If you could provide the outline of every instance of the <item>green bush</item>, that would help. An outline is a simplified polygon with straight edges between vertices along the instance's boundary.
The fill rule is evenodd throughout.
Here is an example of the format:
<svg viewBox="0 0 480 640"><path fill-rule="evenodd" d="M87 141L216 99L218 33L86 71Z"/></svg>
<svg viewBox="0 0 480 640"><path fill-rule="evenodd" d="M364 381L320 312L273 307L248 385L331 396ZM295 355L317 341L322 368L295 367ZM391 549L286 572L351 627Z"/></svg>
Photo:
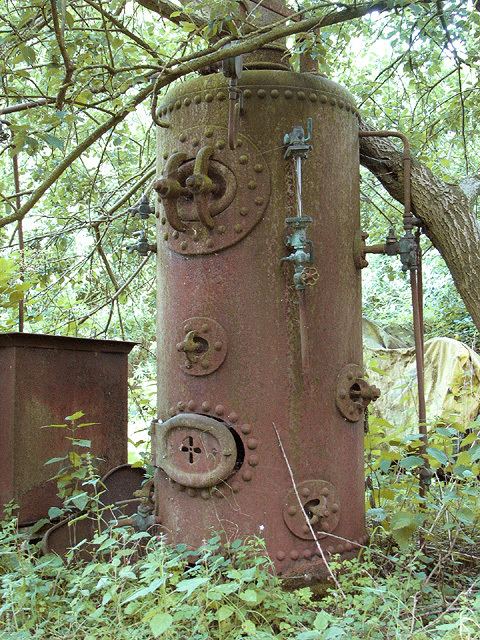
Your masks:
<svg viewBox="0 0 480 640"><path fill-rule="evenodd" d="M29 534L18 530L13 506L0 524L0 638L11 640L135 640L157 638L168 640L259 640L402 639L474 640L480 638L480 590L478 540L480 512L478 424L474 423L468 429L455 424L431 426L427 463L443 480L434 475L426 497L418 496L418 473L424 462L419 434L399 435L387 421L371 418L366 442L367 504L371 541L358 558L341 563L333 557L329 565L337 581L288 592L273 571L261 540L234 541L224 546L216 535L194 553L185 546L168 546L162 537L132 531L126 527L104 528L93 539L91 561L80 560L81 543L63 559L53 555L43 556ZM86 507L84 515L106 523L100 502L101 486L85 441L77 438L79 411L64 426L73 452L60 460L64 467L55 475L66 511L52 510L51 518ZM85 506L83 499L87 485L95 486Z"/></svg>
<svg viewBox="0 0 480 640"><path fill-rule="evenodd" d="M131 640L162 637L171 640L264 640L273 638L299 640L411 638L471 639L480 637L480 597L476 581L466 572L460 575L460 555L451 564L442 551L434 558L418 553L385 552L384 534L375 534L372 546L364 552L363 557L340 564L331 562L341 588L329 586L322 595L315 595L309 587L285 592L279 578L274 576L260 541L234 542L227 547L220 547L218 537L212 538L193 556L184 546L170 547L160 538L121 529L97 535L94 544L96 551L91 562L78 562L74 552L65 561L54 555L41 557L16 531L14 519L8 519L2 525L0 563L2 604L0 608L1 637L16 640L36 639ZM448 575L455 575L449 586L444 582Z"/></svg>

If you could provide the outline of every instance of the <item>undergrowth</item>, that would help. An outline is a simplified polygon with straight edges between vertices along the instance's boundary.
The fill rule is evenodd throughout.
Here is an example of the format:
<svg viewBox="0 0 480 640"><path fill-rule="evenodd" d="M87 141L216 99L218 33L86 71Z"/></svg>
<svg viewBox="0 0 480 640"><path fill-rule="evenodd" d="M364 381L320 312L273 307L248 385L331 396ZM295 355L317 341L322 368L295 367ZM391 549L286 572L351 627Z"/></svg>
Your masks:
<svg viewBox="0 0 480 640"><path fill-rule="evenodd" d="M44 639L78 640L136 640L159 637L171 640L293 639L298 640L413 638L471 639L480 637L480 598L472 575L462 572L462 560L459 554L449 567L443 562L441 577L455 577L449 586L433 571L440 556L429 558L413 551L384 553L376 538L361 558L339 564L331 562L341 589L330 587L320 596L308 588L285 591L279 578L274 576L260 541L234 542L227 547L220 547L218 537L212 538L199 550L195 562L186 547L165 545L161 538L119 529L109 535L100 533L94 541L96 551L91 562L76 563L72 554L65 562L55 555L41 557L20 539L12 519L2 527L1 579L2 603L0 610L2 637L11 640Z"/></svg>
<svg viewBox="0 0 480 640"><path fill-rule="evenodd" d="M425 500L418 496L418 472L423 463L418 434L401 435L383 420L371 419L367 443L367 508L371 539L358 558L341 563L333 556L329 564L337 580L319 589L313 586L289 591L274 574L261 539L222 543L216 534L194 553L185 546L171 546L160 536L119 527L100 530L92 541L90 561L80 559L81 544L63 559L53 555L42 556L39 546L18 530L14 512L8 513L0 525L0 638L11 640L136 640L154 638L169 640L251 640L410 639L480 640L479 517L480 510L478 425L439 424L431 428L428 461L434 475ZM73 426L67 436L78 453L61 459L67 466L56 477L66 505L63 515L87 501L91 517L98 518L98 493L86 489L97 483L86 441L78 439Z"/></svg>

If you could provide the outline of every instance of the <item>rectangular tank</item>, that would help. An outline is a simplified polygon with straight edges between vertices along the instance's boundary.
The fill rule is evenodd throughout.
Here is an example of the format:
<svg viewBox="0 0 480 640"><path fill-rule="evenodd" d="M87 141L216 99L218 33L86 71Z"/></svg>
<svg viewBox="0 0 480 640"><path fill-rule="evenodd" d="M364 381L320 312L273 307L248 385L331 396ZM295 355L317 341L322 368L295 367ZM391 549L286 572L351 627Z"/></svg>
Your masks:
<svg viewBox="0 0 480 640"><path fill-rule="evenodd" d="M47 515L49 507L60 504L56 492L56 483L50 480L59 468L59 464L45 465L46 460L65 455L69 447L65 429L41 429L44 425L65 423L65 417L77 411L84 412L83 422L95 422L99 424L82 429L81 437L92 441L92 454L102 460L99 466L100 474L127 461L127 404L128 354L136 343L34 334L9 333L0 335L0 508L12 499L20 505L19 522L23 526Z"/></svg>

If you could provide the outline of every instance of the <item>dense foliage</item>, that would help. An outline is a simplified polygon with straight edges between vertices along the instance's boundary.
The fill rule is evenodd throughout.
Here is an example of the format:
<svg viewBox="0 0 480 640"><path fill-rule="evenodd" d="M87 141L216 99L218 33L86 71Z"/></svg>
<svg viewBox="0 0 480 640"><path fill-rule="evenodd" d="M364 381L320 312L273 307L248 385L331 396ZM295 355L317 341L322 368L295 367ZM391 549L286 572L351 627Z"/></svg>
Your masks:
<svg viewBox="0 0 480 640"><path fill-rule="evenodd" d="M95 521L103 523L91 545L91 561L79 561L83 543L76 545L64 561L54 555L41 556L35 543L27 541L27 532L18 533L15 518L6 516L0 530L0 636L10 640L45 639L121 640L159 637L172 640L264 640L276 638L288 640L424 639L469 640L480 637L480 587L478 541L480 522L480 495L476 476L480 473L480 445L475 443L475 433L464 436L461 451L456 443L466 428L458 425L438 426L428 451L429 460L436 473L426 500L419 500L417 471L423 460L415 454L421 444L415 433L402 438L390 435L393 425L372 419L367 444L367 503L371 540L358 558L341 564L333 556L329 563L337 583L285 592L280 578L274 577L261 540L234 541L222 546L215 536L194 554L184 546L170 547L158 536L107 526L106 514L112 515L101 504L101 487L86 440L77 438L81 430L67 430L73 447L56 479L68 513L76 514L76 507L84 508ZM61 513L55 508L49 512L54 519Z"/></svg>

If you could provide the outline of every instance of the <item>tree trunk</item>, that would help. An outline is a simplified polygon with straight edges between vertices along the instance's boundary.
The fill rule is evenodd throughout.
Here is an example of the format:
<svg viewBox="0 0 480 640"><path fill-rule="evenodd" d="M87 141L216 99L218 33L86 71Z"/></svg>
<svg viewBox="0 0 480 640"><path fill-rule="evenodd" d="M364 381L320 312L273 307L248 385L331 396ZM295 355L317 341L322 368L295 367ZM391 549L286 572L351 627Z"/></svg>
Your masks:
<svg viewBox="0 0 480 640"><path fill-rule="evenodd" d="M480 329L480 227L472 207L473 202L480 191L480 178L471 178L460 185L448 184L439 179L425 166L413 158L412 169L412 211L422 222L430 239L444 259L451 273L457 289L478 330ZM399 146L389 139L365 137L360 139L360 163L373 173L392 197L403 204L403 180L402 151ZM362 122L361 129L371 129Z"/></svg>

